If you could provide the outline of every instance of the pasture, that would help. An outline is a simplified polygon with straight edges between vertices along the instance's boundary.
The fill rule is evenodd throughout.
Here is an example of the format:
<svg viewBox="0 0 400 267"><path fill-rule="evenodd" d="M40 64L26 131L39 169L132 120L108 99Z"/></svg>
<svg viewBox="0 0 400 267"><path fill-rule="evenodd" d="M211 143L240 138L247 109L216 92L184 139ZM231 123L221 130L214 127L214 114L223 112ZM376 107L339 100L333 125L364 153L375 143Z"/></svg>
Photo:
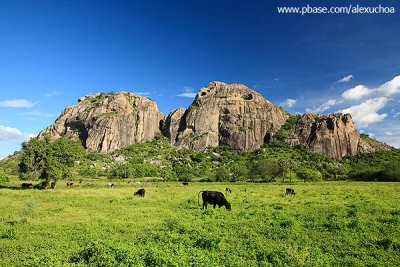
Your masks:
<svg viewBox="0 0 400 267"><path fill-rule="evenodd" d="M116 181L115 188L108 188L106 181L85 181L80 185L77 181L72 188L66 188L66 182L61 181L55 190L15 189L21 182L14 181L0 185L0 266L400 266L400 183L330 182L308 183L296 183L292 186L297 192L297 196L284 196L286 185L279 184L227 183L191 183L187 186L173 182L144 182L140 184ZM216 190L224 193L227 186L232 189L232 193L226 196L233 209L228 212L224 207L213 209L210 205L206 211L196 202L199 190ZM146 188L145 198L132 195L140 188Z"/></svg>

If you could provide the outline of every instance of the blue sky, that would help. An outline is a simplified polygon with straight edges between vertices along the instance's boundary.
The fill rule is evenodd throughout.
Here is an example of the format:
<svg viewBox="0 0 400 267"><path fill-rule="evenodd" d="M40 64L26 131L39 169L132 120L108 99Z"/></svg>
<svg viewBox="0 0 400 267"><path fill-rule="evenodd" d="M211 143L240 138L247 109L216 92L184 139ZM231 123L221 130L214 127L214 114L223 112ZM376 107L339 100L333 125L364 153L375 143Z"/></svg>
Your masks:
<svg viewBox="0 0 400 267"><path fill-rule="evenodd" d="M274 104L281 105L291 113L317 112L325 114L341 111L352 113L358 129L392 145L400 147L400 76L400 2L383 0L379 4L396 7L396 14L331 14L319 15L277 14L277 5L298 6L312 5L321 6L356 4L375 6L377 1L292 1L111 1L34 1L0 0L0 158L20 148L20 143L52 123L66 106L75 104L78 98L91 93L125 90L145 95L156 101L164 114L177 107L187 107L193 101L192 94L214 80L230 83L242 83L259 92Z"/></svg>

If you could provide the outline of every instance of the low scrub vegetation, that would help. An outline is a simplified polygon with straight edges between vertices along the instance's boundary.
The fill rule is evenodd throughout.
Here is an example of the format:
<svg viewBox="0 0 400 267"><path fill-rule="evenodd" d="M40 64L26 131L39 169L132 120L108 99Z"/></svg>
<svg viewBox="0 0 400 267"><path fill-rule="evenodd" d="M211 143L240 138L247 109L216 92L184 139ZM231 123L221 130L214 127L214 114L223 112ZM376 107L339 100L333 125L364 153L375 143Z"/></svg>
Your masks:
<svg viewBox="0 0 400 267"><path fill-rule="evenodd" d="M96 152L86 152L80 142L63 138L56 141L32 139L29 143L24 143L20 152L6 160L0 162L1 179L7 175L18 176L23 180L50 180L73 179L80 177L94 179L104 177L111 179L139 179L147 177L152 177L169 181L183 180L220 181L261 181L268 182L294 180L299 179L304 181L337 180L380 181L400 181L400 151L396 149L368 154L363 154L342 159L334 159L312 152L303 146L291 147L285 143L274 141L254 151L239 154L226 147L211 148L203 151L180 150L170 145L167 139L159 135L154 141L137 144L103 155Z"/></svg>

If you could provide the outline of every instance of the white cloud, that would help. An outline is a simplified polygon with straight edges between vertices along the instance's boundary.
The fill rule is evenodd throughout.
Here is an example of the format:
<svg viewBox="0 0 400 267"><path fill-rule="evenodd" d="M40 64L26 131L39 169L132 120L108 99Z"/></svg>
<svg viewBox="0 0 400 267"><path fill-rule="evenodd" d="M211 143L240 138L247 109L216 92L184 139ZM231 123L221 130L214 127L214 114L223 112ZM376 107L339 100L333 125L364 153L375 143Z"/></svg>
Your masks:
<svg viewBox="0 0 400 267"><path fill-rule="evenodd" d="M54 91L46 93L45 92L44 96L49 97L56 96L61 94L61 92L57 91Z"/></svg>
<svg viewBox="0 0 400 267"><path fill-rule="evenodd" d="M0 101L0 107L6 107L23 108L31 108L37 103L33 103L28 100L24 99L16 99L14 100L10 100Z"/></svg>
<svg viewBox="0 0 400 267"><path fill-rule="evenodd" d="M17 139L21 138L23 135L21 131L19 129L11 127L5 126L0 125L0 141L10 140Z"/></svg>
<svg viewBox="0 0 400 267"><path fill-rule="evenodd" d="M342 100L332 99L330 99L326 101L318 107L313 109L306 109L306 112L311 113L321 113L327 110L333 106L337 104L339 104L343 102Z"/></svg>
<svg viewBox="0 0 400 267"><path fill-rule="evenodd" d="M400 93L400 75L395 77L390 81L389 81L382 85L377 88L376 91L383 94L385 96L390 96L395 94Z"/></svg>
<svg viewBox="0 0 400 267"><path fill-rule="evenodd" d="M390 136L392 136L396 134L391 131L385 131L384 134Z"/></svg>
<svg viewBox="0 0 400 267"><path fill-rule="evenodd" d="M391 80L383 84L378 87L370 89L366 86L362 85L358 85L343 92L340 97L334 99L330 99L326 101L316 108L307 108L305 112L321 113L327 110L336 105L341 104L347 101L361 101L364 97L369 96L371 101L384 98L387 99L387 97L400 93L400 75L395 77ZM368 114L372 117L370 118L373 122L373 117L378 121L387 116L387 114ZM351 79L352 75L344 77L340 80ZM398 117L400 114L394 113L392 117ZM369 101L363 101L360 105ZM386 100L385 104L388 102ZM354 106L349 108L353 108Z"/></svg>
<svg viewBox="0 0 400 267"><path fill-rule="evenodd" d="M358 127L366 127L370 124L382 121L384 119L388 116L386 113L380 114L376 113L388 103L388 98L384 97L380 97L378 98L370 99L358 105L355 105L343 110L337 111L343 113L350 113Z"/></svg>
<svg viewBox="0 0 400 267"><path fill-rule="evenodd" d="M185 92L187 93L182 93L175 96L190 98L194 98L196 95L196 93L190 92Z"/></svg>
<svg viewBox="0 0 400 267"><path fill-rule="evenodd" d="M290 108L294 106L296 104L297 100L293 99L286 99L285 101L280 104L280 106L284 107L285 108Z"/></svg>
<svg viewBox="0 0 400 267"><path fill-rule="evenodd" d="M146 92L148 91L144 92L139 91L135 92L131 92L133 93L140 96L148 96L152 94L151 92Z"/></svg>
<svg viewBox="0 0 400 267"><path fill-rule="evenodd" d="M34 111L30 112L26 112L22 114L29 116L44 117L50 118L55 117L55 114L44 113L37 111Z"/></svg>
<svg viewBox="0 0 400 267"><path fill-rule="evenodd" d="M372 91L366 87L362 85L357 85L356 87L349 89L343 92L342 95L341 95L344 100L358 100L365 96L366 96L372 93Z"/></svg>
<svg viewBox="0 0 400 267"><path fill-rule="evenodd" d="M194 93L195 89L193 87L187 86L182 86L180 88L183 92L181 94L175 95L179 97L193 98L198 94Z"/></svg>
<svg viewBox="0 0 400 267"><path fill-rule="evenodd" d="M337 81L337 83L344 83L348 82L355 77L353 75L349 75L347 76L346 76Z"/></svg>
<svg viewBox="0 0 400 267"><path fill-rule="evenodd" d="M28 133L29 134L25 133L24 133L20 141L24 142L27 141L28 141L32 138L38 137L37 136L36 134Z"/></svg>
<svg viewBox="0 0 400 267"><path fill-rule="evenodd" d="M182 86L181 88L185 93L186 91L186 93L195 91L195 88L188 86Z"/></svg>

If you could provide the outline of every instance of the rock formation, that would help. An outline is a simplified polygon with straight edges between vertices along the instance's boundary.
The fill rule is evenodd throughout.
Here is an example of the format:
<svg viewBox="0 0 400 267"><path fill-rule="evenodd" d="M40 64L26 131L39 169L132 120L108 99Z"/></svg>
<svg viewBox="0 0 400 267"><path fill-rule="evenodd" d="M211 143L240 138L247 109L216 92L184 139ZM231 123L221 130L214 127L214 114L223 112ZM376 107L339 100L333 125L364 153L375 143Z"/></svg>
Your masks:
<svg viewBox="0 0 400 267"><path fill-rule="evenodd" d="M244 151L253 150L260 147L269 137L272 134L280 129L287 119L287 116L285 112L271 103L256 92L243 85L237 84L228 84L220 82L212 82L206 87L201 89L197 95L194 101L179 120L176 116L175 125L169 124L173 144L181 148L199 150L209 147L221 146L225 145L236 151ZM176 112L167 117L173 117Z"/></svg>
<svg viewBox="0 0 400 267"><path fill-rule="evenodd" d="M373 152L387 150L392 149L392 147L384 143L378 141L369 137L366 135L362 136L361 136L359 144L358 151L360 153L371 153Z"/></svg>
<svg viewBox="0 0 400 267"><path fill-rule="evenodd" d="M321 154L336 158L340 158L357 154L360 141L360 135L356 130L350 114L332 114L325 116L318 114L304 114L295 125L293 130L298 137L299 143L305 145L312 150Z"/></svg>
<svg viewBox="0 0 400 267"><path fill-rule="evenodd" d="M66 108L54 124L48 127L39 134L40 139L47 135L54 139L62 137L79 138L88 150L97 150L104 153L109 151L128 146L135 143L153 140L155 135L159 130L163 115L159 111L156 103L146 98L127 92L117 92L119 93L101 94L94 94L79 99L77 104Z"/></svg>
<svg viewBox="0 0 400 267"><path fill-rule="evenodd" d="M177 108L172 111L165 117L164 122L162 126L162 131L163 135L167 137L171 142L171 144L174 144L177 137L178 131L180 127L181 122L186 110L187 109L181 108Z"/></svg>
<svg viewBox="0 0 400 267"><path fill-rule="evenodd" d="M265 143L274 140L284 141L293 146L301 144L318 153L332 157L337 158L381 150L390 149L390 146L369 138L360 138L360 134L356 131L350 114L333 114L326 116L318 114L306 114L300 117L289 117L287 113L271 103L259 94L243 85L218 82L212 82L206 87L201 89L188 109L181 108L173 110L164 119L155 102L128 92L122 92L106 94L95 94L80 98L77 104L66 108L54 124L48 127L39 134L40 139L47 135L54 139L62 137L79 138L88 150L96 150L104 153L136 143L153 140L157 132L161 130L164 136L168 137L172 145L185 149L201 150L208 147L227 146L236 151L242 152L256 149Z"/></svg>

